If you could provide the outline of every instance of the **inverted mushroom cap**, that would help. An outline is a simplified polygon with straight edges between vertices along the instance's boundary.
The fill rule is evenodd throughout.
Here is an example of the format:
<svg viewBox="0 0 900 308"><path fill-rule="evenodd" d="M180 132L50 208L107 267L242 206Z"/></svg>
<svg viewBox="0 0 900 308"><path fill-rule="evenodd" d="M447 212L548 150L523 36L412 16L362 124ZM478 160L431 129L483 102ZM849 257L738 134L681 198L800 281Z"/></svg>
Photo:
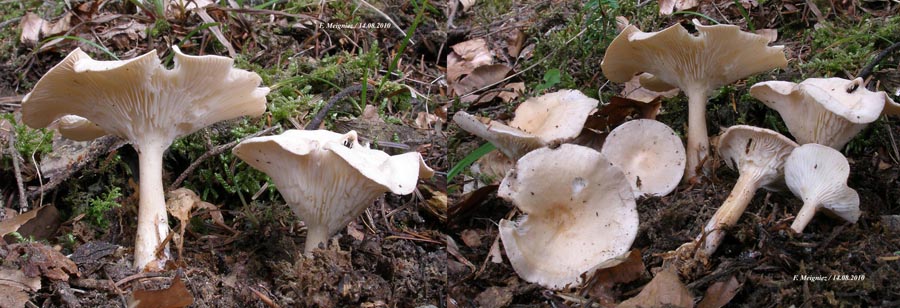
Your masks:
<svg viewBox="0 0 900 308"><path fill-rule="evenodd" d="M93 123L82 117L71 115L66 115L58 119L58 130L62 136L68 139L79 141L89 141L103 136L107 134L105 130Z"/></svg>
<svg viewBox="0 0 900 308"><path fill-rule="evenodd" d="M787 62L783 52L783 46L767 46L768 40L760 35L741 31L738 26L730 25L704 26L693 20L698 33L694 36L679 24L674 25L659 32L642 32L632 24L620 33L608 47L601 65L604 74L611 82L624 82L630 80L636 73L647 72L660 80L654 84L660 85L669 84L686 91L698 88L704 91L708 91L754 74L775 68L786 66Z"/></svg>
<svg viewBox="0 0 900 308"><path fill-rule="evenodd" d="M873 92L866 89L861 78L850 80L839 78L809 78L799 84L782 81L772 81L757 83L751 87L750 94L769 107L778 111L791 133L800 144L815 143L826 145L837 149L841 148L870 123L877 119L886 105L893 102L884 92ZM849 93L847 89L856 89Z"/></svg>
<svg viewBox="0 0 900 308"><path fill-rule="evenodd" d="M596 106L598 101L588 97L576 90L563 90L528 99L517 108L514 119L507 126L495 120L485 123L467 113L461 111L454 114L454 120L460 128L491 142L503 153L512 160L516 160L527 152L555 141L576 137L580 133L589 114Z"/></svg>
<svg viewBox="0 0 900 308"><path fill-rule="evenodd" d="M859 205L860 201L857 192L846 184L849 175L850 169L847 159L835 149L820 144L806 144L797 148L787 157L784 167L786 184L795 195L804 201L804 208L798 216L797 223L795 230L801 232L811 217L806 217L805 221L800 217L805 213L814 214L818 208L823 208L851 223L855 223L860 215Z"/></svg>
<svg viewBox="0 0 900 308"><path fill-rule="evenodd" d="M185 55L174 45L174 68L169 70L162 66L155 50L133 59L121 61L96 61L77 48L39 80L32 92L25 96L22 106L23 121L31 127L44 127L67 114L80 116L97 125L107 132L134 141L145 139L154 139L167 144L176 137L191 133L213 123L245 115L258 116L265 111L265 97L270 89L260 86L261 79L257 74L233 68L233 59L217 56L191 56Z"/></svg>
<svg viewBox="0 0 900 308"><path fill-rule="evenodd" d="M786 137L772 130L744 125L730 126L719 138L718 145L718 153L730 168L740 171L742 176L748 173L758 180L759 185L771 190L777 190L778 186L771 184L780 184L783 178L783 167L785 159L798 145Z"/></svg>
<svg viewBox="0 0 900 308"><path fill-rule="evenodd" d="M632 187L636 198L649 194L660 196L666 195L675 189L683 176L686 157L685 150L681 140L671 128L658 121L646 119L639 119L627 122L612 130L604 143L601 153L611 162L621 168Z"/></svg>
<svg viewBox="0 0 900 308"><path fill-rule="evenodd" d="M398 194L408 194L413 192L419 178L427 178L433 176L433 170L426 165L419 153L413 152L392 156L378 150L374 150L360 144L355 131L341 134L323 130L310 131L302 130L289 130L279 135L251 138L241 143L233 149L233 153L253 167L269 175L284 198L293 210L309 226L309 236L306 247L308 252L354 219L379 196L388 191Z"/></svg>
<svg viewBox="0 0 900 308"><path fill-rule="evenodd" d="M564 144L555 149L543 148L532 151L521 158L500 185L497 195L511 201L525 214L515 221L500 220L500 236L511 264L521 278L554 289L581 284L581 274L594 269L615 265L607 261L628 252L637 233L638 217L631 187L626 181L620 169L614 166L599 153L589 148L570 144Z"/></svg>

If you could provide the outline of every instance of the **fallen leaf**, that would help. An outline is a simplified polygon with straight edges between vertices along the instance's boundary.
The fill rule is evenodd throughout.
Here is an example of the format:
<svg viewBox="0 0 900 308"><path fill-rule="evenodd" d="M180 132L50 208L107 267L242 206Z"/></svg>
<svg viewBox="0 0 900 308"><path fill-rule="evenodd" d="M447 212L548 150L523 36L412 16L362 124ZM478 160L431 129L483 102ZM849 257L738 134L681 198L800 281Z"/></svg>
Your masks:
<svg viewBox="0 0 900 308"><path fill-rule="evenodd" d="M418 112L415 122L415 126L420 129L431 129L434 123L438 122L439 123L443 123L443 119L433 114L430 114L426 112Z"/></svg>
<svg viewBox="0 0 900 308"><path fill-rule="evenodd" d="M515 163L508 158L498 150L495 149L489 152L477 160L471 167L472 173L480 175L478 180L489 180L491 183L483 183L487 185L497 185L506 176L507 172L514 167Z"/></svg>
<svg viewBox="0 0 900 308"><path fill-rule="evenodd" d="M352 237L358 241L362 241L365 237L365 233L359 230L360 226L354 222L351 221L347 228L348 234Z"/></svg>
<svg viewBox="0 0 900 308"><path fill-rule="evenodd" d="M26 12L19 22L20 32L21 32L20 39L20 43L29 46L35 46L40 39L40 35L42 26L45 21L39 16L31 12Z"/></svg>
<svg viewBox="0 0 900 308"><path fill-rule="evenodd" d="M36 216L25 223L18 229L18 233L24 237L29 238L33 238L39 240L49 239L54 235L59 227L63 223L58 209L54 205L50 204L31 211L32 212L37 212Z"/></svg>
<svg viewBox="0 0 900 308"><path fill-rule="evenodd" d="M695 7L699 4L699 0L659 0L659 11L661 15L669 15L673 13L673 11L680 11L687 10L691 9Z"/></svg>
<svg viewBox="0 0 900 308"><path fill-rule="evenodd" d="M38 208L5 220L0 223L0 236L4 236L10 233L18 231L20 227L35 217L39 211L44 207Z"/></svg>
<svg viewBox="0 0 900 308"><path fill-rule="evenodd" d="M233 233L237 233L237 231L233 230L230 226L226 225L221 210L216 205L203 201L199 201L194 204L194 207L199 210L199 209L203 209L207 210L210 217L213 222L218 226L226 229Z"/></svg>
<svg viewBox="0 0 900 308"><path fill-rule="evenodd" d="M647 103L651 102L660 97L670 98L678 95L680 90L676 88L666 91L659 92L648 89L641 85L641 80L646 78L647 73L643 73L635 76L633 78L624 84L624 88L620 94L624 97L630 99Z"/></svg>
<svg viewBox="0 0 900 308"><path fill-rule="evenodd" d="M466 229L460 233L460 237L465 245L471 248L476 248L482 246L481 235L477 230Z"/></svg>
<svg viewBox="0 0 900 308"><path fill-rule="evenodd" d="M777 29L760 29L755 31L755 33L764 37L768 40L768 43L774 43L778 38L778 34Z"/></svg>
<svg viewBox="0 0 900 308"><path fill-rule="evenodd" d="M719 281L709 286L703 298L698 304L698 308L718 308L723 307L730 302L740 289L741 285L733 275L726 281Z"/></svg>
<svg viewBox="0 0 900 308"><path fill-rule="evenodd" d="M491 262L496 264L500 264L503 263L502 254L500 250L500 237L496 236L489 251L489 255L491 258Z"/></svg>
<svg viewBox="0 0 900 308"><path fill-rule="evenodd" d="M41 26L41 31L42 37L49 37L58 36L63 34L67 32L71 29L72 12L65 12L57 21L53 22L43 22Z"/></svg>
<svg viewBox="0 0 900 308"><path fill-rule="evenodd" d="M376 107L372 105L366 105L362 114L360 117L360 120L369 122L380 123L384 123L384 121L381 117Z"/></svg>
<svg viewBox="0 0 900 308"><path fill-rule="evenodd" d="M49 246L38 242L26 242L24 243L19 243L8 246L9 253L6 257L6 261L10 263L15 264L29 277L37 277L42 276L54 280L68 281L70 275L79 275L78 268L74 262Z"/></svg>
<svg viewBox="0 0 900 308"><path fill-rule="evenodd" d="M480 38L459 43L450 47L454 51L448 54L447 63L447 79L449 83L453 84L464 75L469 74L475 69L482 66L491 65L493 62L493 57L489 49L485 40Z"/></svg>
<svg viewBox="0 0 900 308"><path fill-rule="evenodd" d="M600 131L609 131L628 120L629 118L654 119L659 112L662 103L658 99L654 101L647 103L642 102L621 97L612 97L609 104L603 106L600 110L589 117L584 127Z"/></svg>
<svg viewBox="0 0 900 308"><path fill-rule="evenodd" d="M463 11L467 11L478 1L476 0L460 0L460 4L461 3L463 7Z"/></svg>
<svg viewBox="0 0 900 308"><path fill-rule="evenodd" d="M513 91L504 91L498 94L498 98L499 96L503 102L510 102L518 97L522 93L524 93L525 89L525 82L518 82L516 83L510 83L505 86L506 89L510 89Z"/></svg>
<svg viewBox="0 0 900 308"><path fill-rule="evenodd" d="M690 308L694 307L693 298L691 293L679 279L673 268L667 267L658 273L642 290L638 295L619 304L617 308L658 307L668 305L679 307L685 307Z"/></svg>
<svg viewBox="0 0 900 308"><path fill-rule="evenodd" d="M509 306L512 302L514 293L507 287L489 287L476 296L475 301L478 307L493 308L500 308Z"/></svg>
<svg viewBox="0 0 900 308"><path fill-rule="evenodd" d="M180 188L168 193L168 199L166 203L166 207L170 215L176 217L179 221L179 229L177 233L173 235L172 241L175 243L179 259L183 254L183 238L186 227L190 219L190 213L194 205L200 199L192 190L185 188Z"/></svg>
<svg viewBox="0 0 900 308"><path fill-rule="evenodd" d="M527 37L524 32L516 28L509 32L506 37L507 49L508 54L513 58L517 58L522 50L526 41Z"/></svg>
<svg viewBox="0 0 900 308"><path fill-rule="evenodd" d="M168 288L160 290L135 290L131 295L129 299L129 307L140 308L171 308L186 307L192 304L195 300L177 274Z"/></svg>
<svg viewBox="0 0 900 308"><path fill-rule="evenodd" d="M503 80L512 69L511 67L501 64L492 65L482 66L475 69L467 76L451 86L458 97L480 89ZM473 102L481 95L475 94L462 97L462 102ZM491 99L498 94L495 91ZM481 101L483 101L490 95L486 95Z"/></svg>
<svg viewBox="0 0 900 308"><path fill-rule="evenodd" d="M26 292L33 292L41 289L41 281L40 277L27 277L21 270L5 269L0 270L0 307L26 307L26 303L29 299L29 294Z"/></svg>
<svg viewBox="0 0 900 308"><path fill-rule="evenodd" d="M633 249L622 263L612 267L597 270L589 280L587 284L588 291L591 296L599 300L601 304L606 303L610 304L615 303L616 297L613 291L613 287L618 284L631 282L642 277L646 271L645 266L641 257L641 253L639 249Z"/></svg>

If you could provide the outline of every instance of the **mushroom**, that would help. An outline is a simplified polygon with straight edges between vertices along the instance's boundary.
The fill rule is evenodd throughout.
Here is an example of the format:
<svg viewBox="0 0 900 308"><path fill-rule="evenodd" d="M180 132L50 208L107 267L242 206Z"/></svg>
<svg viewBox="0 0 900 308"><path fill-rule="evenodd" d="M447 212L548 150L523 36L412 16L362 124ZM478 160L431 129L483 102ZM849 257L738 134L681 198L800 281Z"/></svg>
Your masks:
<svg viewBox="0 0 900 308"><path fill-rule="evenodd" d="M382 151L374 150L360 144L355 131L342 134L324 130L289 130L279 135L251 138L240 143L233 149L233 153L251 166L269 175L278 190L296 215L305 222L308 229L305 250L307 254L357 217L380 196L387 192L404 195L412 193L419 178L430 178L434 171L426 166L421 155L417 151L391 156Z"/></svg>
<svg viewBox="0 0 900 308"><path fill-rule="evenodd" d="M105 130L97 125L80 116L70 115L59 117L57 128L61 135L66 138L77 141L89 141L103 136L107 134Z"/></svg>
<svg viewBox="0 0 900 308"><path fill-rule="evenodd" d="M784 81L770 81L754 84L749 91L751 95L779 113L791 133L799 144L816 143L839 149L841 148L870 123L875 121L886 107L892 105L893 101L883 92L872 92L865 88L861 78L850 80L839 78L809 78L798 84Z"/></svg>
<svg viewBox="0 0 900 308"><path fill-rule="evenodd" d="M636 236L639 223L633 193L621 170L608 161L603 155L590 148L571 144L562 144L557 149L543 148L532 151L521 158L514 169L508 173L499 187L498 196L514 203L524 214L517 221L501 220L499 227L499 234L512 267L524 280L554 289L581 284L581 274L592 270L616 265L619 256L626 254Z"/></svg>
<svg viewBox="0 0 900 308"><path fill-rule="evenodd" d="M612 130L607 137L600 152L611 162L621 168L632 187L635 198L647 195L665 196L676 188L684 173L685 150L681 140L672 129L660 122L648 119L639 119L627 122Z"/></svg>
<svg viewBox="0 0 900 308"><path fill-rule="evenodd" d="M703 230L705 236L705 243L700 250L701 255L709 256L713 254L723 239L725 234L724 230L735 225L749 204L757 189L761 187L771 190L777 190L777 184L783 180L783 167L786 156L799 145L786 137L774 131L757 127L742 125L736 125L728 128L718 139L718 152L729 167L738 170L740 175L730 194L724 202L718 209ZM698 243L704 236L702 235L697 238Z"/></svg>
<svg viewBox="0 0 900 308"><path fill-rule="evenodd" d="M507 125L491 120L486 124L474 116L462 111L457 111L453 118L459 127L492 143L505 155L513 161L517 160L530 151L557 141L576 137L581 131L590 113L596 106L598 101L588 97L576 90L563 90L546 94L539 97L531 98L520 104L516 110L514 119Z"/></svg>
<svg viewBox="0 0 900 308"><path fill-rule="evenodd" d="M213 123L246 115L257 116L265 112L267 88L259 87L261 80L257 74L233 68L233 59L217 56L187 56L174 45L174 68L170 70L162 66L155 50L133 59L122 61L96 61L79 49L73 51L40 79L33 89L23 100L22 107L23 121L33 128L42 128L67 115L79 116L96 125L104 131L130 141L139 154L140 195L137 232L135 239L134 267L150 270L162 267L168 258L168 247L161 247L169 231L162 180L162 163L163 153L175 138L194 132Z"/></svg>
<svg viewBox="0 0 900 308"><path fill-rule="evenodd" d="M739 27L732 25L704 26L693 20L697 33L693 35L680 25L676 24L662 31L645 33L634 26L629 26L618 35L608 47L600 67L611 82L627 82L636 74L645 72L653 75L648 78L642 78L642 86L654 91L665 91L668 85L675 86L684 91L689 101L687 148L687 160L684 180L694 178L698 168L707 158L709 145L706 122L706 105L709 94L720 87L745 77L775 68L786 66L787 62L783 52L783 46L767 46L768 40L761 35L740 31Z"/></svg>
<svg viewBox="0 0 900 308"><path fill-rule="evenodd" d="M855 223L860 215L859 205L860 201L857 192L846 185L850 169L847 159L835 149L820 144L805 144L795 149L786 159L784 166L785 180L787 185L795 196L803 200L803 206L790 227L795 231L800 234L819 209L823 208L849 222Z"/></svg>

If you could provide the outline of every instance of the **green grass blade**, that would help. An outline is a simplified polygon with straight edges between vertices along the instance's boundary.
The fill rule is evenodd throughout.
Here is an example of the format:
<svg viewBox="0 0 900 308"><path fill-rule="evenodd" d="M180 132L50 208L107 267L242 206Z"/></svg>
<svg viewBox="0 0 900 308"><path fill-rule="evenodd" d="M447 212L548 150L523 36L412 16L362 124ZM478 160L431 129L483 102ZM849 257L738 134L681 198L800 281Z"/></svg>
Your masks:
<svg viewBox="0 0 900 308"><path fill-rule="evenodd" d="M741 14L746 21L749 29L750 31L754 31L756 30L752 21L748 13L742 5L741 6L740 0L734 0L734 4L738 9Z"/></svg>
<svg viewBox="0 0 900 308"><path fill-rule="evenodd" d="M470 153L454 166L450 170L447 176L448 182L452 181L454 177L467 167L469 166L483 156L497 148L493 144L489 143L486 143L481 146Z"/></svg>
<svg viewBox="0 0 900 308"><path fill-rule="evenodd" d="M94 42L80 37L75 36L59 35L61 36L56 36L44 39L40 44L42 46L47 43L54 40L58 39L71 40L79 41L92 46L100 50L115 60L120 60L116 55L106 48ZM39 46L36 50L40 50Z"/></svg>

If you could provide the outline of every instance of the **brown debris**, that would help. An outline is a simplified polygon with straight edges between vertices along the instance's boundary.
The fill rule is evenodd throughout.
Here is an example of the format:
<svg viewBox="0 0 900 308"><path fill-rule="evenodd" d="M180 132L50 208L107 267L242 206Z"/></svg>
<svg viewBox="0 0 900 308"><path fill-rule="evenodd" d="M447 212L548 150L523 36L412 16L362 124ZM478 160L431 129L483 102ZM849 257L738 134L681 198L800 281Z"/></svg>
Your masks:
<svg viewBox="0 0 900 308"><path fill-rule="evenodd" d="M658 307L668 305L676 307L685 307L690 308L694 307L693 297L691 293L679 279L677 274L673 268L666 268L656 274L656 275L643 289L638 295L621 303L617 308Z"/></svg>
<svg viewBox="0 0 900 308"><path fill-rule="evenodd" d="M709 286L703 298L698 304L698 308L718 308L723 307L730 302L739 291L741 287L741 285L733 275L727 281L719 281Z"/></svg>
<svg viewBox="0 0 900 308"><path fill-rule="evenodd" d="M25 242L8 246L9 252L4 259L11 264L16 264L29 277L37 277L42 276L52 280L68 281L71 275L79 276L79 272L75 263L59 252L44 244L37 242Z"/></svg>
<svg viewBox="0 0 900 308"><path fill-rule="evenodd" d="M131 295L129 299L129 307L142 308L173 308L186 307L194 303L194 298L181 280L180 275L176 275L171 284L168 288L159 290L135 290Z"/></svg>

